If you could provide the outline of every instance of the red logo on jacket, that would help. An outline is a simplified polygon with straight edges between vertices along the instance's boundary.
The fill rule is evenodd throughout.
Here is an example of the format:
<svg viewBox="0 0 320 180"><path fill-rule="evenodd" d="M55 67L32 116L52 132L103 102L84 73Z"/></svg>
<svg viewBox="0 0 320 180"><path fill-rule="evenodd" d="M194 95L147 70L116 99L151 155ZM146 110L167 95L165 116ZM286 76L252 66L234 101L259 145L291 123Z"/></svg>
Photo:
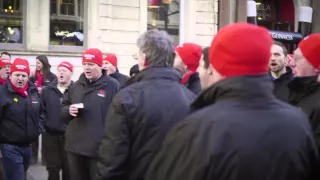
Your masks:
<svg viewBox="0 0 320 180"><path fill-rule="evenodd" d="M99 90L97 95L101 97L105 97L105 90Z"/></svg>
<svg viewBox="0 0 320 180"><path fill-rule="evenodd" d="M38 103L38 101L36 97L32 96L31 99L32 103Z"/></svg>

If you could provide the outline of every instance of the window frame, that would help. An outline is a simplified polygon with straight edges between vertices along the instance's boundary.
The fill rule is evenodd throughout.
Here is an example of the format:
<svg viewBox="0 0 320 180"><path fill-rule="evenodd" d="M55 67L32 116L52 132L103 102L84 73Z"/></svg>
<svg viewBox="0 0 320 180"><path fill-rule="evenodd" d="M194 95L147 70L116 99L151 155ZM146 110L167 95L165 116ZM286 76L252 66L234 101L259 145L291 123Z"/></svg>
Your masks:
<svg viewBox="0 0 320 180"><path fill-rule="evenodd" d="M88 0L83 0L83 8L84 12L83 23L83 35L84 37L83 42L83 46L71 46L55 45L51 45L50 42L50 37L51 19L51 13L49 16L49 26L48 30L49 34L49 44L48 49L49 51L60 52L78 52L82 53L87 45L87 40L86 40L88 36L87 37L88 31L88 10L84 7L88 7ZM74 16L66 15L61 15L59 6L60 4L60 0L57 4L57 16L64 17L67 19L70 18L70 20L77 17L79 11L78 10L79 1L81 0L75 0L75 14ZM49 7L51 8L51 3L50 1Z"/></svg>
<svg viewBox="0 0 320 180"><path fill-rule="evenodd" d="M0 43L1 50L24 50L26 49L27 41L26 35L27 37L26 29L27 31L27 0L20 0L20 4L21 3L23 7L22 8L22 22L23 20L22 27L22 43Z"/></svg>
<svg viewBox="0 0 320 180"><path fill-rule="evenodd" d="M184 12L183 12L185 8L186 4L186 0L178 0L179 6L179 7L178 11L174 13L175 14L178 14L179 18L179 23L172 25L177 25L177 29L179 40L177 43L180 44L184 39L185 30L183 29L185 26L184 20L185 16ZM161 24L159 25L162 27L157 27L149 28L150 23L148 19L149 19L149 6L148 2L149 1L145 0L146 2L147 7L146 10L146 25L147 29L158 29L165 30L165 21L164 21L160 23L157 22L157 25ZM167 33L171 36L171 35L168 30ZM172 0L172 4L173 3L174 3L173 1L178 1L176 0ZM171 14L168 16L173 15L173 14L172 14ZM169 7L171 5L170 3ZM161 1L163 0L158 0ZM169 30L170 28L167 29ZM183 31L182 33L180 32ZM169 16L168 18L170 18ZM160 13L159 14L160 16Z"/></svg>

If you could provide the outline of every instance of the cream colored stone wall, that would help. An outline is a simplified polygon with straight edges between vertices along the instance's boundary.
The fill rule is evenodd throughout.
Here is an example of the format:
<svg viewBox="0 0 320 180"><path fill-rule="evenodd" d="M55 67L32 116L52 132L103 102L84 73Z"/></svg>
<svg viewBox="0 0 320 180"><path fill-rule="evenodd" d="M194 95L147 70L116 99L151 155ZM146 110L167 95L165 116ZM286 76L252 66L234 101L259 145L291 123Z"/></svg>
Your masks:
<svg viewBox="0 0 320 180"><path fill-rule="evenodd" d="M136 50L136 41L139 36L140 32L144 32L147 27L140 24L145 23L143 18L140 18L142 13L146 12L147 8L147 4L141 3L140 0L100 0L99 9L99 18L98 16L99 24L99 30L102 36L101 39L100 49L104 52L111 52L116 54L118 58L118 65L121 72L128 74L131 66L137 63L132 57Z"/></svg>
<svg viewBox="0 0 320 180"><path fill-rule="evenodd" d="M195 27L196 31L195 30L195 35L197 42L198 43L203 46L209 46L213 38L216 33L218 28L217 24L218 22L218 0L197 0L196 3L196 16L195 23L196 23Z"/></svg>

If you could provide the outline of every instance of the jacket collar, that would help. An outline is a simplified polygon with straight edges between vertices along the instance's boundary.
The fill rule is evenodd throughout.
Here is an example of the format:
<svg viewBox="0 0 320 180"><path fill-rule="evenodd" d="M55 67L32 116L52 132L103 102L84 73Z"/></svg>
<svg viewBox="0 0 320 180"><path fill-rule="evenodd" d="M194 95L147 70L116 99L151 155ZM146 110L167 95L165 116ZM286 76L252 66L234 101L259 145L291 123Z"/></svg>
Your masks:
<svg viewBox="0 0 320 180"><path fill-rule="evenodd" d="M290 67L286 67L286 73L282 74L278 79L275 79L272 75L270 70L269 69L269 73L270 77L274 80L272 81L276 81L289 80L293 79L293 75L292 70Z"/></svg>
<svg viewBox="0 0 320 180"><path fill-rule="evenodd" d="M116 79L120 76L120 74L118 68L117 68L115 72L109 75L110 76Z"/></svg>
<svg viewBox="0 0 320 180"><path fill-rule="evenodd" d="M34 83L33 84L30 80L26 83L28 83L28 88L27 90L28 94L31 94L36 92L37 94L38 90ZM14 91L9 81L9 78L7 78L6 82L6 86L7 86L9 91L12 92L17 92L15 91Z"/></svg>
<svg viewBox="0 0 320 180"><path fill-rule="evenodd" d="M50 88L58 89L57 88L58 84L58 80L56 79L55 79L50 83L49 83L47 87ZM73 82L72 80L69 86L73 84Z"/></svg>
<svg viewBox="0 0 320 180"><path fill-rule="evenodd" d="M86 78L84 73L81 74L78 81L81 84L93 86L98 86L102 84L107 82L106 73L106 71L104 70L102 70L102 76L98 79L95 81L91 82Z"/></svg>
<svg viewBox="0 0 320 180"><path fill-rule="evenodd" d="M255 76L241 76L224 79L208 88L201 93L192 105L192 109L199 109L225 99L236 99L248 101L248 100L272 98L273 96L273 84L270 79L269 75L257 75ZM261 103L263 103L263 99Z"/></svg>
<svg viewBox="0 0 320 180"><path fill-rule="evenodd" d="M290 82L288 84L289 89L293 92L300 93L306 93L308 94L319 88L320 88L320 84L317 81L318 76L310 76L306 77L296 77Z"/></svg>
<svg viewBox="0 0 320 180"><path fill-rule="evenodd" d="M176 69L169 67L150 67L141 71L132 78L128 80L124 86L125 87L137 82L149 80L154 80L165 79L175 81L176 81L178 84L181 79L181 73L179 73Z"/></svg>

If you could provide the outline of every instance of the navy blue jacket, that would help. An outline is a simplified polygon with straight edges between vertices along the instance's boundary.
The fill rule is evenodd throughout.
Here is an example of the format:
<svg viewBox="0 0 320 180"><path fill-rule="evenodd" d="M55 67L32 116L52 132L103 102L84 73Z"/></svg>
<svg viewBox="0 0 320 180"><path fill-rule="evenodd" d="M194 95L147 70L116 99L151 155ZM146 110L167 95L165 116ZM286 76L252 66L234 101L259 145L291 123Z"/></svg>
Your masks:
<svg viewBox="0 0 320 180"><path fill-rule="evenodd" d="M4 143L20 145L25 145L35 141L38 137L43 131L43 123L46 118L43 106L36 87L31 81L29 81L28 94L27 98L23 97L19 94L13 90L11 84L7 81L6 85L0 87L0 143Z"/></svg>

